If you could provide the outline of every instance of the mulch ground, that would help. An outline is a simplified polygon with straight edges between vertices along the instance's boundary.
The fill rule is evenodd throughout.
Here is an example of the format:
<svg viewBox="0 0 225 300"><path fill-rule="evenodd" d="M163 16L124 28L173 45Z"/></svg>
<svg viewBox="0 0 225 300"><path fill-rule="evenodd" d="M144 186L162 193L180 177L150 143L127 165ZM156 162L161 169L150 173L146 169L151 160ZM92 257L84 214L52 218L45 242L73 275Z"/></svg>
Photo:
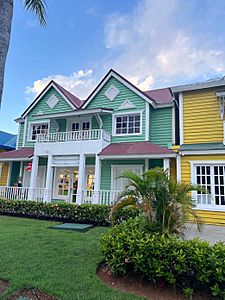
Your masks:
<svg viewBox="0 0 225 300"><path fill-rule="evenodd" d="M17 292L12 296L7 299L10 300L18 300L23 297L28 299L31 300L56 300L58 299L52 296L47 294L40 291L29 289L24 289Z"/></svg>
<svg viewBox="0 0 225 300"><path fill-rule="evenodd" d="M138 278L134 276L120 277L113 277L107 266L105 264L101 264L97 271L97 274L100 279L111 287L121 291L128 292L144 297L147 299L156 300L182 300L187 299L178 291L166 287L159 290L157 287L147 281L142 281ZM217 300L221 298L211 297L207 295L199 294L194 294L192 300Z"/></svg>
<svg viewBox="0 0 225 300"><path fill-rule="evenodd" d="M0 294L4 292L9 286L9 282L5 280L0 279Z"/></svg>

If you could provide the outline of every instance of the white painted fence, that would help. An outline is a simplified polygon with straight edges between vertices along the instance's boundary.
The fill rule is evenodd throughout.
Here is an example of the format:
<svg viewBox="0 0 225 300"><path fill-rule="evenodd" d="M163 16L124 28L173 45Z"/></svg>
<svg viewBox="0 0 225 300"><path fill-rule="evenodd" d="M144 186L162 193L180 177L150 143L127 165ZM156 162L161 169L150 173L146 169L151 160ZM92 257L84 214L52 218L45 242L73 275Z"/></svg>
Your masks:
<svg viewBox="0 0 225 300"><path fill-rule="evenodd" d="M39 143L48 142L58 142L75 141L94 140L99 140L101 139L109 142L110 140L110 134L104 130L100 129L94 129L90 130L84 130L76 131L62 132L43 134L39 134L37 138L37 142Z"/></svg>
<svg viewBox="0 0 225 300"><path fill-rule="evenodd" d="M30 188L26 187L16 187L0 186L0 199L9 200L22 200L27 201L31 199L33 199L33 201L42 202L51 202L52 191L50 189L40 188L36 188L32 190ZM102 190L97 192L88 190L83 190L82 193L82 199L81 203L88 203L90 204L97 203L101 205L112 205L118 197L119 191ZM76 199L78 195L74 195ZM75 204L76 202L75 200L74 202L70 202Z"/></svg>
<svg viewBox="0 0 225 300"><path fill-rule="evenodd" d="M31 192L31 190L27 187L16 187L0 186L0 199L11 200L29 200L29 196ZM32 197L33 201L42 202L45 200L45 196L46 198L49 194L49 191L43 188L34 188L32 192Z"/></svg>

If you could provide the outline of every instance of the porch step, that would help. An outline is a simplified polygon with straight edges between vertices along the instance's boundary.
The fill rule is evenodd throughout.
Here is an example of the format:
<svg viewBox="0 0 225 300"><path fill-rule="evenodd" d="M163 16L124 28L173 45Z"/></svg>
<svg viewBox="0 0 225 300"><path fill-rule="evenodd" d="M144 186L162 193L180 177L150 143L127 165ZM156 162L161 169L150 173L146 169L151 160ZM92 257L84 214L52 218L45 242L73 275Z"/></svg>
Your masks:
<svg viewBox="0 0 225 300"><path fill-rule="evenodd" d="M71 223L63 223L61 224L60 224L50 227L52 229L57 229L72 230L81 232L85 232L89 230L95 226L91 224L87 224Z"/></svg>

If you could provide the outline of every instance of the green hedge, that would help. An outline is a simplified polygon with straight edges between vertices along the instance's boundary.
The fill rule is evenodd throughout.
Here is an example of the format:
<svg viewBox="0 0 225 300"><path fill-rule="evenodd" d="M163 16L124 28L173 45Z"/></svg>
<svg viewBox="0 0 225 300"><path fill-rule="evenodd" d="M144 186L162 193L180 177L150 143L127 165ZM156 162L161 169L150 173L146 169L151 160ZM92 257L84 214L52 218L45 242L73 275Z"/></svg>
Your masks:
<svg viewBox="0 0 225 300"><path fill-rule="evenodd" d="M143 220L136 218L133 220L129 220L120 225L110 229L106 235L102 236L101 243L101 248L104 260L108 265L114 275L124 275L130 272L135 272L140 276L146 278L159 286L170 285L175 286L182 290L186 295L190 296L194 291L199 290L215 296L219 296L225 299L225 245L221 242L214 245L210 246L208 242L197 239L187 240L182 240L177 237L173 236L166 237L157 233L149 232L146 228Z"/></svg>
<svg viewBox="0 0 225 300"><path fill-rule="evenodd" d="M110 225L109 215L110 207L105 205L100 205L84 204L80 205L70 204L61 204L45 203L29 201L7 200L0 200L0 214L12 215L15 216L32 218L43 219L50 219L71 222L87 223L90 224L106 226ZM139 210L130 208L131 209L124 209L117 213L116 217L117 223L121 223L123 221L136 216L139 214Z"/></svg>

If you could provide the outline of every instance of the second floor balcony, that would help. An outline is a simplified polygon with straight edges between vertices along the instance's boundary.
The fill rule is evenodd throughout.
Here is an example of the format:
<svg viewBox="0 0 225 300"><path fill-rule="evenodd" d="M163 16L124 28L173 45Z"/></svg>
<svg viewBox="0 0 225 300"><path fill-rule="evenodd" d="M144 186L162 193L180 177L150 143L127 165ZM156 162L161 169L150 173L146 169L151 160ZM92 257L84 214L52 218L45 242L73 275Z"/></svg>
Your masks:
<svg viewBox="0 0 225 300"><path fill-rule="evenodd" d="M79 154L82 152L93 154L91 153L97 153L105 147L110 144L111 137L109 133L102 129L93 129L89 130L84 130L63 132L49 133L39 134L37 137L36 146L35 144L36 154L45 155L46 153L50 153L58 155L71 154Z"/></svg>

